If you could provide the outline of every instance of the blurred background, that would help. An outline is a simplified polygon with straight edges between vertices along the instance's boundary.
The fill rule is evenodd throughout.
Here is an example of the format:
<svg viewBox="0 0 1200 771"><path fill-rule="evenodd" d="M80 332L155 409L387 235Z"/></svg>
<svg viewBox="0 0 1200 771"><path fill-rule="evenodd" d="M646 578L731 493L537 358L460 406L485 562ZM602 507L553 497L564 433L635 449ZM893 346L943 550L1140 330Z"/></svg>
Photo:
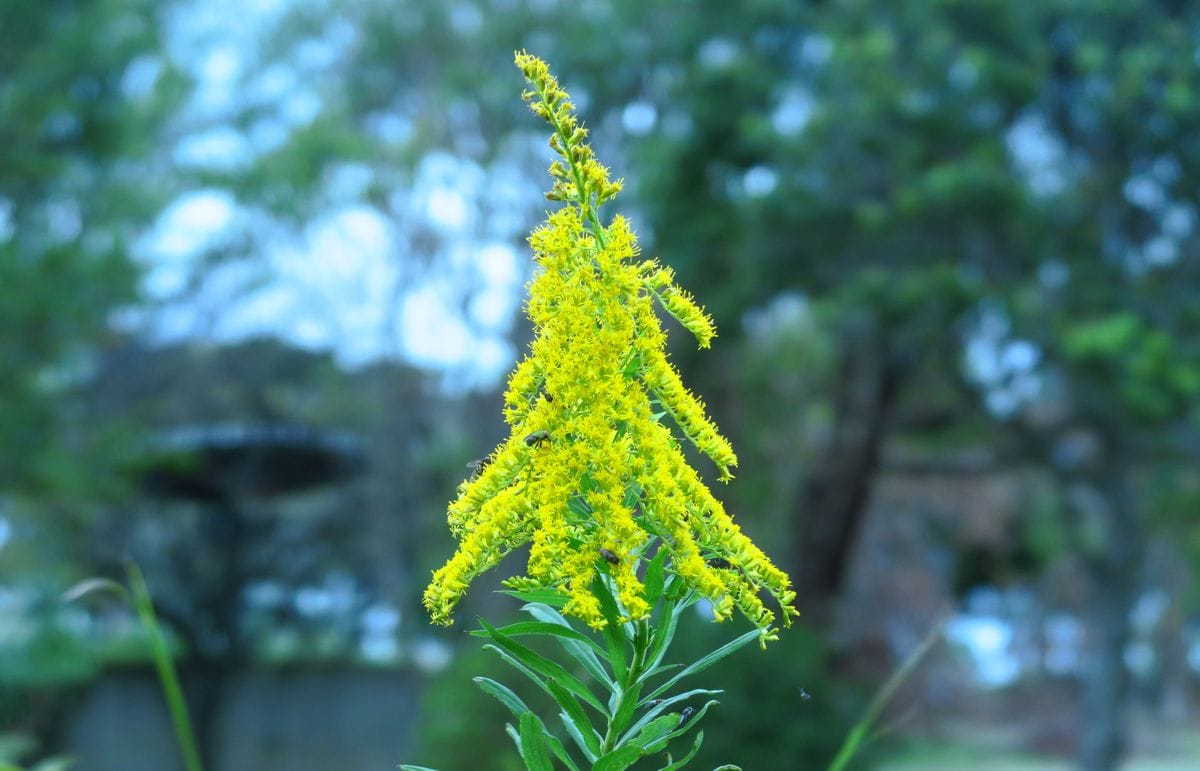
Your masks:
<svg viewBox="0 0 1200 771"><path fill-rule="evenodd" d="M168 771L181 768L142 630L127 607L98 596L66 604L61 593L84 577L122 578L129 559L142 567L178 658L202 750L213 771L394 768L402 760L448 770L520 768L500 706L473 686L476 673L516 680L465 635L477 613L502 622L516 609L482 580L447 631L429 627L418 600L428 574L454 550L442 516L466 465L500 441L502 379L532 335L520 307L531 264L523 238L546 212L546 130L523 106L511 52L524 47L550 61L589 125L598 154L627 184L615 207L715 316L721 337L701 356L673 326L674 360L741 454L739 478L719 491L745 528L796 580L802 621L767 652L742 652L708 678L727 689L697 767L735 761L750 771L822 768L878 686L944 618L942 638L898 695L859 769L1194 769L1200 767L1200 517L1200 297L1200 7L1175 0L680 1L618 0L0 0L0 761L75 756L79 771ZM679 652L697 654L738 631L692 618Z"/></svg>

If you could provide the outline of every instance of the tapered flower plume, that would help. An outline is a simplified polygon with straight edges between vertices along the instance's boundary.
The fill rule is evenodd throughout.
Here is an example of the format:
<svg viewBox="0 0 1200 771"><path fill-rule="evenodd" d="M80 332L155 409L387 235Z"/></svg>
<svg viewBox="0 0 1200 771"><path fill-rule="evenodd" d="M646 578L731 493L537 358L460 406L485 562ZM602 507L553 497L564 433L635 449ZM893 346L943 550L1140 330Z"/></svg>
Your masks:
<svg viewBox="0 0 1200 771"><path fill-rule="evenodd" d="M740 530L685 458L670 425L715 463L721 481L729 480L738 459L707 415L702 402L685 387L665 351L666 338L654 309L655 301L707 347L715 334L711 319L675 281L671 270L652 260L641 260L630 224L619 215L603 227L597 208L621 190L595 158L568 97L540 59L520 52L515 61L531 88L523 94L531 109L553 127L550 146L559 157L549 168L554 182L548 198L565 202L529 239L539 270L531 284L527 310L537 333L530 351L509 378L504 414L512 432L476 477L463 483L447 514L451 530L461 541L457 553L435 573L423 599L434 621L446 624L472 579L524 544L532 543L527 576L510 580L509 586L555 588L569 596L564 611L599 629L607 623L592 588L599 572L610 574L627 619L645 619L651 611L639 575L646 545L657 537L670 556L668 567L692 589L710 601L717 619L726 619L736 607L771 640L776 614L762 602L765 592L781 607L785 625L793 614L790 581Z"/></svg>

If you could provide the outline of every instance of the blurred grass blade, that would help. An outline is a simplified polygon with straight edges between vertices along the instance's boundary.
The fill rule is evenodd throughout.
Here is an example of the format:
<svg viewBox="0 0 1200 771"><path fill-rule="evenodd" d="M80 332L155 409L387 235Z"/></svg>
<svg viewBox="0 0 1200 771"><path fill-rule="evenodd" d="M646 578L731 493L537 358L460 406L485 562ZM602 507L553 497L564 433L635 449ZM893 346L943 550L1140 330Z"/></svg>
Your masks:
<svg viewBox="0 0 1200 771"><path fill-rule="evenodd" d="M844 771L863 744L869 740L871 729L884 709L900 686L904 683L940 638L946 619L944 618L936 623L917 648L889 678L873 698L861 720L853 727L827 771Z"/></svg>
<svg viewBox="0 0 1200 771"><path fill-rule="evenodd" d="M130 588L136 611L150 638L153 659L187 771L204 771L196 744L183 692L175 670L171 655L157 620L149 590L140 569L131 562L127 568Z"/></svg>
<svg viewBox="0 0 1200 771"><path fill-rule="evenodd" d="M131 603L132 599L125 587L113 580L99 577L94 577L80 581L63 593L61 599L65 602L75 602L89 595L100 593L114 594L123 601ZM0 766L0 771L5 767Z"/></svg>

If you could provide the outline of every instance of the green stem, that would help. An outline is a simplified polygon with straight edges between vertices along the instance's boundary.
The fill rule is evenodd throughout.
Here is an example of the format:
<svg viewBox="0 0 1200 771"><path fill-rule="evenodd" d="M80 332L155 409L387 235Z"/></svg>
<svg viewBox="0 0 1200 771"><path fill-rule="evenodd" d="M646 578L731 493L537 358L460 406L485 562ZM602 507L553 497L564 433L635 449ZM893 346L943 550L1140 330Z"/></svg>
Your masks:
<svg viewBox="0 0 1200 771"><path fill-rule="evenodd" d="M645 669L650 637L648 621L636 621L634 638L632 642L633 652L624 680L617 684L617 695L602 743L602 755L614 750L624 727L616 725L615 717L624 712L623 708L629 699L637 700L640 694L637 686Z"/></svg>
<svg viewBox="0 0 1200 771"><path fill-rule="evenodd" d="M581 170L577 165L570 151L571 147L571 142L556 114L554 108L546 97L544 90L538 84L533 84L542 102L546 107L550 122L559 138L566 153L566 158L576 184L577 198L576 202L579 206L583 216L601 248L606 247L606 240L604 230L591 203L591 195L587 190Z"/></svg>
<svg viewBox="0 0 1200 771"><path fill-rule="evenodd" d="M147 585L141 572L135 564L129 564L127 571L136 611L150 638L152 657L169 711L187 771L204 771L193 734L187 708L182 689L173 665L171 655L159 626Z"/></svg>

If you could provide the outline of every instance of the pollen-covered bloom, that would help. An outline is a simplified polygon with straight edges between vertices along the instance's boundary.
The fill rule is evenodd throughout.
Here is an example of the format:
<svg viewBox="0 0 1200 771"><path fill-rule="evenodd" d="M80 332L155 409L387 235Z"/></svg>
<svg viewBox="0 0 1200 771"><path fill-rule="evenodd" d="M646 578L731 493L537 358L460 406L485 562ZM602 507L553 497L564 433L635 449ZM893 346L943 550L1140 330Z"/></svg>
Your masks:
<svg viewBox="0 0 1200 771"><path fill-rule="evenodd" d="M512 432L476 478L463 482L447 516L452 531L461 541L457 552L433 577L423 599L435 622L446 623L471 580L515 548L531 543L527 576L511 579L511 586L556 588L569 596L564 611L599 629L606 623L592 586L601 571L612 577L626 619L645 619L650 612L641 580L645 545L655 537L669 553L669 568L697 593L710 601L717 619L727 618L736 607L770 639L777 614L762 601L769 594L788 624L793 613L790 581L742 532L682 454L675 431L715 462L720 480L729 480L738 459L697 398L685 387L665 351L666 338L654 309L655 303L679 320L706 348L715 334L711 319L675 281L671 270L652 260L641 260L630 224L619 215L603 226L596 209L621 189L594 157L568 98L542 61L522 52L515 61L529 83L526 100L553 128L551 146L560 157L549 169L555 183L549 197L566 203L529 237L538 270L529 287L527 311L535 327L535 340L508 380L504 414Z"/></svg>

